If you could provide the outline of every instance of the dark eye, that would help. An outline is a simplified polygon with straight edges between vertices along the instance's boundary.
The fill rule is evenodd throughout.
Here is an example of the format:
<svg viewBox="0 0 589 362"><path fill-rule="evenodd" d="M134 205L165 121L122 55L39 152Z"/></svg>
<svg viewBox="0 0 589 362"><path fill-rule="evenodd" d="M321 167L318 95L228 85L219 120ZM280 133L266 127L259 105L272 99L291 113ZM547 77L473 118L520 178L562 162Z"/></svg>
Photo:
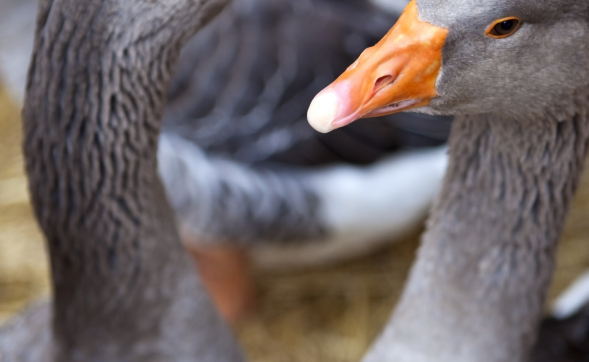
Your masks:
<svg viewBox="0 0 589 362"><path fill-rule="evenodd" d="M505 38L511 35L519 28L520 22L519 18L513 17L508 18L500 19L496 21L487 29L486 34L487 35L494 38Z"/></svg>

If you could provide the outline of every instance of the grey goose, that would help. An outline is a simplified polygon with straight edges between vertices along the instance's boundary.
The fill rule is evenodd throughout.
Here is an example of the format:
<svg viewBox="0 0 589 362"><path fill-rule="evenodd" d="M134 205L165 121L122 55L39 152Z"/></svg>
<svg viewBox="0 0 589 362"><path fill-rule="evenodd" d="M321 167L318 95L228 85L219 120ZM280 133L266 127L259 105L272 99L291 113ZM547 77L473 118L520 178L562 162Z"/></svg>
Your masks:
<svg viewBox="0 0 589 362"><path fill-rule="evenodd" d="M589 138L589 3L569 0L541 1L511 0L447 1L415 0L410 3L399 21L377 45L368 49L333 83L318 94L309 108L309 120L319 130L325 132L344 126L359 118L410 110L431 114L456 114L449 138L449 164L442 188L434 204L420 248L402 297L385 329L365 357L364 362L524 362L530 359L554 265L554 255L568 209L582 171Z"/></svg>

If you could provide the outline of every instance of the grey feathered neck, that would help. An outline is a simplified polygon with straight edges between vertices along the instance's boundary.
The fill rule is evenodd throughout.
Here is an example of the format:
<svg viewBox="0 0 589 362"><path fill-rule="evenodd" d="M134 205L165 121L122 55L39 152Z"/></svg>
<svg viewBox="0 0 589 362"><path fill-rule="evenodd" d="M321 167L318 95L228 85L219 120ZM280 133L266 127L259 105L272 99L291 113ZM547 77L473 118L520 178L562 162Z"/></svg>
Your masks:
<svg viewBox="0 0 589 362"><path fill-rule="evenodd" d="M405 292L386 330L365 361L437 361L523 362L529 359L529 352L536 337L536 328L542 315L547 289L553 272L555 252L569 206L581 174L589 139L588 91L584 89L568 100L568 106L548 110L541 118L531 115L508 119L494 114L458 117L454 122L450 138L450 163L440 196L435 205Z"/></svg>
<svg viewBox="0 0 589 362"><path fill-rule="evenodd" d="M221 360L239 360L240 356L233 339L215 312L196 276L195 270L179 242L172 211L167 202L157 175L156 149L166 91L181 45L209 18L221 9L223 2L171 0L162 2L75 1L41 0L36 36L35 50L29 76L24 114L26 164L35 211L47 240L51 262L54 294L53 311L53 359L61 361L80 361Z"/></svg>

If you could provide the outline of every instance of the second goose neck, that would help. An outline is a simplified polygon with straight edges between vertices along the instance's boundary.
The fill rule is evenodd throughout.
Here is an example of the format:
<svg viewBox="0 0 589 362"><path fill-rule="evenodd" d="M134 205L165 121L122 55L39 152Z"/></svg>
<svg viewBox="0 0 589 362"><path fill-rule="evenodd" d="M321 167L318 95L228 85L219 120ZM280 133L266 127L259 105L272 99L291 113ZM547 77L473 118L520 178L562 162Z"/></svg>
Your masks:
<svg viewBox="0 0 589 362"><path fill-rule="evenodd" d="M524 362L535 337L535 329L542 313L546 292L553 273L555 250L568 209L581 173L589 137L589 123L584 110L563 121L553 119L509 120L493 115L457 118L454 122L450 139L450 161L447 175L439 198L435 204L404 294L388 328L365 361L512 362Z"/></svg>
<svg viewBox="0 0 589 362"><path fill-rule="evenodd" d="M177 236L174 215L166 200L157 173L156 157L157 143L167 86L182 43L197 30L202 19L203 1L156 2L138 1L93 1L43 0L40 5L35 45L24 111L25 155L33 203L41 227L46 236L51 262L54 297L53 333L59 346L57 360L194 360L197 356L232 361L240 359L233 339L219 319L196 277L196 273Z"/></svg>

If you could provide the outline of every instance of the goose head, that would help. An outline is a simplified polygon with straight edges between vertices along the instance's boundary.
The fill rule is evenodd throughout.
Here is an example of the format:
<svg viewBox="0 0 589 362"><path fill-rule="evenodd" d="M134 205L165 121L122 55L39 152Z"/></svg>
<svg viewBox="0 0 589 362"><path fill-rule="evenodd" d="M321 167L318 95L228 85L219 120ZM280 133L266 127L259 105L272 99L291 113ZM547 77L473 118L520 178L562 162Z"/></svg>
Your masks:
<svg viewBox="0 0 589 362"><path fill-rule="evenodd" d="M589 74L585 69L589 60L589 6L586 2L565 1L481 0L474 3L458 0L441 1L431 0L413 0L407 7L398 22L378 44L365 50L358 59L333 83L316 96L309 109L308 118L312 126L323 133L346 125L358 119L410 110L433 114L461 114L500 113L508 117L541 113L562 99L589 83Z"/></svg>

